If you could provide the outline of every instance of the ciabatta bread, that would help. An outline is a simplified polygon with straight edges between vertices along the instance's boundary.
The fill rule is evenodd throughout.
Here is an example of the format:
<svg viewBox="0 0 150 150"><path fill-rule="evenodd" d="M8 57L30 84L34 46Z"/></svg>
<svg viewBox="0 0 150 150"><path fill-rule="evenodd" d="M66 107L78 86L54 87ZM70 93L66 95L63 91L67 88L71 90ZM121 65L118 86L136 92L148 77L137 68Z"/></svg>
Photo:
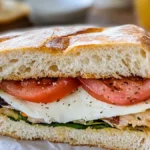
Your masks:
<svg viewBox="0 0 150 150"><path fill-rule="evenodd" d="M16 122L11 120L5 116L1 115L0 116L0 134L3 135L7 135L18 139L33 140L38 139L47 140L53 142L59 142L68 143L72 145L80 145L97 146L114 150L149 150L150 148L150 131L145 132L132 130L120 130L113 128L97 129L99 130L93 129L85 129L87 130L69 128L67 127L48 127L40 125L31 125L22 121Z"/></svg>
<svg viewBox="0 0 150 150"><path fill-rule="evenodd" d="M9 37L4 35L0 37L0 78L6 79L21 80L25 78L55 77L76 77L80 76L86 78L104 78L113 77L118 78L122 76L126 77L131 76L138 76L146 78L150 78L150 37L148 33L141 28L133 25L126 25L122 26L108 28L100 28L83 26L67 27L58 27L41 29L27 32L23 32L22 34L17 34Z"/></svg>

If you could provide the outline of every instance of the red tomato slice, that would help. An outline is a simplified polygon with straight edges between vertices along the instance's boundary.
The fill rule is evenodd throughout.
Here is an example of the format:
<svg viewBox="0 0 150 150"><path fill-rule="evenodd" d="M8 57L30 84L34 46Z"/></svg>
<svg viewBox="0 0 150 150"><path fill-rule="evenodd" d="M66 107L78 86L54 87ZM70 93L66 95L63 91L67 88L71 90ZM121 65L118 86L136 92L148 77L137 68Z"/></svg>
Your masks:
<svg viewBox="0 0 150 150"><path fill-rule="evenodd" d="M55 101L60 99L68 95L76 89L77 89L80 84L78 80L77 79L69 78L61 78L57 79L46 78L37 80L33 79L30 79L22 81L7 81L5 80L0 83L0 88L11 95L12 95L18 98L29 101L37 103L46 103Z"/></svg>
<svg viewBox="0 0 150 150"><path fill-rule="evenodd" d="M144 79L146 80L138 79L128 79L126 78L118 80L116 79L96 80L98 79L80 79L82 78L78 79L81 81L83 87L90 95L99 100L104 102L116 105L130 105L144 101L149 99L150 97L150 79Z"/></svg>

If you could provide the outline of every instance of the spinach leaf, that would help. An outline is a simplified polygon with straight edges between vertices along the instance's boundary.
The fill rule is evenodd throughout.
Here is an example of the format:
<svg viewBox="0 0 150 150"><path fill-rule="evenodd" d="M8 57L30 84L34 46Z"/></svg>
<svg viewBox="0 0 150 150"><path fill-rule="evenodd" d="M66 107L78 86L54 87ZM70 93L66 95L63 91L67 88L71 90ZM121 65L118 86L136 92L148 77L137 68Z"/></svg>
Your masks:
<svg viewBox="0 0 150 150"><path fill-rule="evenodd" d="M78 129L84 129L88 128L97 129L110 128L111 126L107 123L103 122L102 120L88 121L84 124L71 122L65 123L58 123L54 122L50 124L44 123L37 123L35 124L29 121L28 122L28 118L21 115L22 114L18 111L14 110L18 115L18 118L16 119L11 116L7 116L12 120L14 121L18 121L22 120L32 125L39 125L43 126L58 127L63 127L61 126L66 127L68 127Z"/></svg>

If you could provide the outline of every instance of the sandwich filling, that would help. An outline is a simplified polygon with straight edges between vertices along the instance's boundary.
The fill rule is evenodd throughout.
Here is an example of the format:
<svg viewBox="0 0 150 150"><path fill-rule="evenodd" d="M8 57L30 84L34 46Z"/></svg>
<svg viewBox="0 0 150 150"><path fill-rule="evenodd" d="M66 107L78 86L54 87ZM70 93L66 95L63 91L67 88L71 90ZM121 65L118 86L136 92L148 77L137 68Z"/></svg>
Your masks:
<svg viewBox="0 0 150 150"><path fill-rule="evenodd" d="M53 126L54 127L59 126L63 126L76 128L81 129L92 128L99 129L107 127L114 127L120 129L129 128L129 127L134 129L149 128L150 126L150 109L150 79L133 78L111 79L99 79L65 78L43 78L41 79L28 79L21 81L12 81L2 80L0 84L0 103L1 107L0 109L0 113L7 116L15 121L23 120L31 124L37 124Z"/></svg>

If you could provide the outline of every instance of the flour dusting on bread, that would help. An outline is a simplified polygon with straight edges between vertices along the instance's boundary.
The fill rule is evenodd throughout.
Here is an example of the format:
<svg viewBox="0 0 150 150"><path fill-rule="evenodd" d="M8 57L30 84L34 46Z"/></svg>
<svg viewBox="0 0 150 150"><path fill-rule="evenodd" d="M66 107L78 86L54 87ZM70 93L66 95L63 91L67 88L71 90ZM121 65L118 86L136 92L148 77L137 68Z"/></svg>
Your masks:
<svg viewBox="0 0 150 150"><path fill-rule="evenodd" d="M139 27L132 25L126 25L122 26L109 28L97 28L84 26L74 27L62 27L48 28L36 30L25 32L12 38L6 39L0 43L0 78L7 79L21 80L25 78L57 77L76 77L80 76L86 78L104 78L113 77L118 78L122 77L139 76L145 78L150 78L150 65L149 67L150 59L150 51L149 47L150 43L146 41L143 43L143 38L146 34L144 30Z"/></svg>

